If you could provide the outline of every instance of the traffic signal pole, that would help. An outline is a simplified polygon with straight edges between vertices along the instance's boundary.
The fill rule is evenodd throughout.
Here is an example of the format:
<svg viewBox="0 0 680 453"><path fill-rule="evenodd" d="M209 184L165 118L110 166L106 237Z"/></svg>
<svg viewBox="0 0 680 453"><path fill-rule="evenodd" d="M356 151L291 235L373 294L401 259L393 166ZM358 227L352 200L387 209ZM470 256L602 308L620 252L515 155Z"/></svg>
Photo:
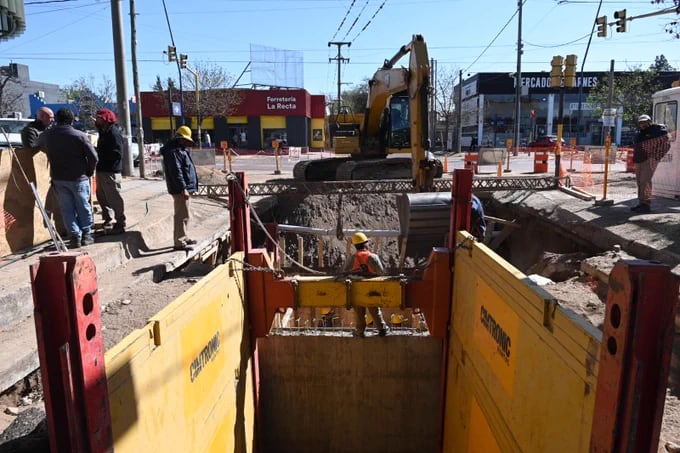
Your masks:
<svg viewBox="0 0 680 453"><path fill-rule="evenodd" d="M563 121L564 99L564 94L565 88L563 83L560 87L559 95L559 99L557 133L557 142L555 150L555 177L560 178L561 154L562 141L563 131Z"/></svg>

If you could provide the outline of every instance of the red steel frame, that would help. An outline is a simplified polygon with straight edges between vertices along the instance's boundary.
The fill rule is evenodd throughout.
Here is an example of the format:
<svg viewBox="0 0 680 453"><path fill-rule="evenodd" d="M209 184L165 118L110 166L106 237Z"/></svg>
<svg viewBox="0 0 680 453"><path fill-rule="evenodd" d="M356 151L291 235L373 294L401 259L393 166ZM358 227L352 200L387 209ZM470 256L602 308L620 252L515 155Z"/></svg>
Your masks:
<svg viewBox="0 0 680 453"><path fill-rule="evenodd" d="M656 262L631 260L618 262L609 276L609 289L600 359L591 441L591 452L657 452L671 357L678 292L678 280L670 273L670 267Z"/></svg>
<svg viewBox="0 0 680 453"><path fill-rule="evenodd" d="M113 440L104 357L104 346L101 330L101 315L99 303L95 264L90 257L83 253L57 253L41 257L39 263L30 267L34 306L34 314L51 452L78 451L113 452Z"/></svg>

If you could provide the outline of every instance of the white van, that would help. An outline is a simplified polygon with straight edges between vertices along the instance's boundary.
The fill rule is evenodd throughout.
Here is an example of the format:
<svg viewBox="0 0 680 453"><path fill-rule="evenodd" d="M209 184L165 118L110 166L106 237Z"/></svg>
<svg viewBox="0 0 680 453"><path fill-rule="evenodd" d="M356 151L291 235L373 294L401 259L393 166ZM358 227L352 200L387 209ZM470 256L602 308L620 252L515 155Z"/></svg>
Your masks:
<svg viewBox="0 0 680 453"><path fill-rule="evenodd" d="M30 119L4 118L0 118L0 149L8 148L10 143L13 147L18 148L22 146L21 136L21 132L25 126L34 121Z"/></svg>
<svg viewBox="0 0 680 453"><path fill-rule="evenodd" d="M657 124L664 124L667 128L670 135L671 143L670 151L666 154L659 164L656 170L652 181L653 189L653 196L667 198L680 198L680 141L677 136L678 124L678 105L680 101L680 86L655 92L652 97L653 103L652 121Z"/></svg>

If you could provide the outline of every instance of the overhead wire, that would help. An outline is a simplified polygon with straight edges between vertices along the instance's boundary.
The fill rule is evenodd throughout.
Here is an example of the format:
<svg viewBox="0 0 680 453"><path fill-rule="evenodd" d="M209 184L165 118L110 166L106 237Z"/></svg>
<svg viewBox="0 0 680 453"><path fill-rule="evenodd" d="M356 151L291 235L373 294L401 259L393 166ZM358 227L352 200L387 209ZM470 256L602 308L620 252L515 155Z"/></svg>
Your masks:
<svg viewBox="0 0 680 453"><path fill-rule="evenodd" d="M368 21L358 33L354 37L351 41L352 42L356 41L357 38L366 30L373 20L377 15L383 8L386 3L387 0L383 0L383 1Z"/></svg>
<svg viewBox="0 0 680 453"><path fill-rule="evenodd" d="M491 41L482 51L468 67L461 72L467 72L486 52L491 46L499 37L507 27L517 15L519 11L518 7L513 14L503 26L496 35ZM526 3L526 0L522 4Z"/></svg>
<svg viewBox="0 0 680 453"><path fill-rule="evenodd" d="M357 15L342 39L345 40L358 21L361 16L365 10L370 0L366 0L363 7Z"/></svg>
<svg viewBox="0 0 680 453"><path fill-rule="evenodd" d="M351 11L353 7L356 2L356 0L352 0L352 1L341 22L333 35L330 41L334 40L344 24Z"/></svg>

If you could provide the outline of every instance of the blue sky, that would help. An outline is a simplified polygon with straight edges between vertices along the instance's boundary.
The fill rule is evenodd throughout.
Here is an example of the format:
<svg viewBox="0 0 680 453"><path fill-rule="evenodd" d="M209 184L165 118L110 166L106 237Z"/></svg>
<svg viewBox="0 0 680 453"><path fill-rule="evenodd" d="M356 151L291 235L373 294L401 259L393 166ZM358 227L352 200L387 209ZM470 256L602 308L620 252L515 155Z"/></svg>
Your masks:
<svg viewBox="0 0 680 453"><path fill-rule="evenodd" d="M337 47L328 47L328 41L352 41L351 47L342 47L342 55L351 61L342 67L342 82L360 84L416 33L424 35L431 58L438 60L438 69L471 74L479 72L514 72L516 68L517 2L512 0L295 0L165 0L178 53L189 54L189 64L198 61L219 64L236 79L248 64L250 44L254 44L303 52L304 87L313 94L332 94L337 92L337 65L328 61L337 54ZM111 24L111 2L107 0L75 0L47 2L40 0L26 0L27 31L17 38L0 42L0 65L15 62L30 65L31 80L66 85L84 75L99 80L106 75L115 81ZM549 71L552 55L577 54L580 69L599 2L594 0L526 0L523 9L523 43L522 72ZM680 69L680 43L663 30L674 14L629 21L627 33L618 33L610 26L608 38L593 37L585 67L585 71L608 70L610 60L615 59L617 71L640 65L646 68L662 53L672 65ZM176 66L166 62L163 52L171 41L161 0L136 0L140 89L149 90L157 75L177 77ZM644 1L603 1L600 15L607 15L609 22L615 21L613 12L625 8L629 17L655 11L662 8ZM129 1L122 1L129 90L133 94L131 69ZM251 82L247 73L240 82ZM357 16L356 25L350 31L349 26Z"/></svg>

